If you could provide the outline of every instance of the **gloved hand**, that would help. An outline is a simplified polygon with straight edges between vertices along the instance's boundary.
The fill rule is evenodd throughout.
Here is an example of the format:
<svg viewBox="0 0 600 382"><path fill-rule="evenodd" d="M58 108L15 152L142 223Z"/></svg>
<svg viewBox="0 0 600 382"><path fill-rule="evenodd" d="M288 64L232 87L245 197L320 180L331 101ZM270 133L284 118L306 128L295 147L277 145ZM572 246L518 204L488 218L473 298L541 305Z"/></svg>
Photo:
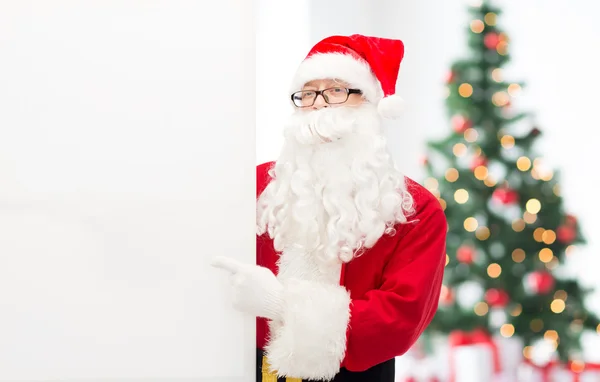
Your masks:
<svg viewBox="0 0 600 382"><path fill-rule="evenodd" d="M275 320L279 320L281 316L282 306L282 296L283 286L271 270L262 266L244 264L230 258L224 257L218 257L210 264L214 267L226 270L230 273L233 292L233 305L238 310L259 317Z"/></svg>

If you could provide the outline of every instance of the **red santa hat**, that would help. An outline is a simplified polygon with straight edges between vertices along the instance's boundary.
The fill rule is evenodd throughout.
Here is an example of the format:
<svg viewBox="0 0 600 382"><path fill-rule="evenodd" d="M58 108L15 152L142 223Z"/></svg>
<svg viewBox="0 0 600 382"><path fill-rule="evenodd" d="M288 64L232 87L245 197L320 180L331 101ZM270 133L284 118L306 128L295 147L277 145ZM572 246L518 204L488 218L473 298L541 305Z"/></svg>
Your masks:
<svg viewBox="0 0 600 382"><path fill-rule="evenodd" d="M292 93L299 90L309 81L320 79L336 79L344 81L363 92L363 96L370 102L377 105L379 113L384 117L391 118L400 116L403 110L403 101L401 97L395 94L396 81L402 59L404 55L404 43L400 40L365 36L356 34L348 36L331 36L320 41L312 48L297 70L292 83Z"/></svg>

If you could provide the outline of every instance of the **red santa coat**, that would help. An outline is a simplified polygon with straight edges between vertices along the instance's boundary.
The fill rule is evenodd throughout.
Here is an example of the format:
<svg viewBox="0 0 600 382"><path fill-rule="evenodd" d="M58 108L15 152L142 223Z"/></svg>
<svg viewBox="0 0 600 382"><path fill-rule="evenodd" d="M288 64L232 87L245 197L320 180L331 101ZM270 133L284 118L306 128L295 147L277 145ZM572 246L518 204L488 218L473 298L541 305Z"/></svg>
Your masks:
<svg viewBox="0 0 600 382"><path fill-rule="evenodd" d="M266 350L271 367L285 376L308 379L333 378L342 368L352 372L365 371L405 353L415 342L432 319L437 309L445 261L447 223L442 207L434 195L417 183L408 179L408 191L412 194L416 213L410 217L411 223L398 225L395 236L384 235L371 249L340 268L339 285L326 284L318 281L317 274L312 281L310 267L300 270L306 279L289 286L285 295L286 309L283 322L277 324L261 318L257 318L257 348ZM257 237L257 264L268 268L277 274L279 255L274 249L272 240L265 234ZM274 163L269 162L257 166L257 199L271 180L268 171ZM297 266L283 261L281 266Z"/></svg>

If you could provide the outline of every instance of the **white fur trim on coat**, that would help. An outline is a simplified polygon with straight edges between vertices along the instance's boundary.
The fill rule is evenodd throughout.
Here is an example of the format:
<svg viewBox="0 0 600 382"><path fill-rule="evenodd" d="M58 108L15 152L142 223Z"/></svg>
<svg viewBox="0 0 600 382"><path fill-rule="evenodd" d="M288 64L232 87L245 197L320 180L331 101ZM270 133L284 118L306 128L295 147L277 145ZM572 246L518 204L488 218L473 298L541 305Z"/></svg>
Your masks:
<svg viewBox="0 0 600 382"><path fill-rule="evenodd" d="M342 80L349 83L353 87L360 89L367 100L376 105L383 96L383 92L380 84L378 80L371 70L369 64L350 55L339 53L317 53L304 60L300 65L292 82L291 89L291 93L301 90L304 84L310 81L320 79L335 79Z"/></svg>
<svg viewBox="0 0 600 382"><path fill-rule="evenodd" d="M295 279L288 279L284 285L284 308L281 322L270 322L270 337L269 342L265 348L267 358L272 369L281 377L289 377L316 380L330 380L338 373L346 351L346 335L350 317L350 295L344 287L320 282Z"/></svg>

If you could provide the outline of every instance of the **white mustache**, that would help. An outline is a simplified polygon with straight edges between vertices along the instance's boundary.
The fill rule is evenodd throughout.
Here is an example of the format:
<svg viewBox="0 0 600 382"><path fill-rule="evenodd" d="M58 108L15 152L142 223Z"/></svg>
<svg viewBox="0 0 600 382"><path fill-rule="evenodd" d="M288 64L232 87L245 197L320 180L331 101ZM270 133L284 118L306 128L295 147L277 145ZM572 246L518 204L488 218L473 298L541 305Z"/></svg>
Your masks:
<svg viewBox="0 0 600 382"><path fill-rule="evenodd" d="M356 119L351 110L340 108L334 109L324 109L313 111L303 112L293 115L287 128L289 133L300 143L305 144L317 144L328 143L343 138L343 136L351 132L355 123Z"/></svg>

